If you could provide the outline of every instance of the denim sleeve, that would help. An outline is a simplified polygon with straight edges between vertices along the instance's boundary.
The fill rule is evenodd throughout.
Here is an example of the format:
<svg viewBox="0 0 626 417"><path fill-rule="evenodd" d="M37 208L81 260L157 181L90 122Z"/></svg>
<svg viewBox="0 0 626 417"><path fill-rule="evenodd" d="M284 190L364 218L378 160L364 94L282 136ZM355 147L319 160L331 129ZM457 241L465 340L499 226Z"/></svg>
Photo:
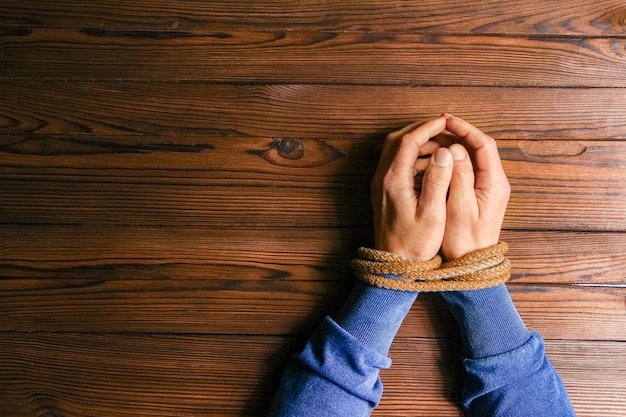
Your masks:
<svg viewBox="0 0 626 417"><path fill-rule="evenodd" d="M380 400L383 389L378 370L390 367L391 361L387 356L393 339L419 293L384 289L357 282L351 294L334 320L326 318L298 355L294 356L288 365L269 414L273 417L299 416L316 417L354 417L369 416Z"/></svg>
<svg viewBox="0 0 626 417"><path fill-rule="evenodd" d="M497 355L476 359L465 359L464 363L467 374L463 397L463 404L468 416L521 417L534 416L567 417L575 416L568 394L558 374L549 362L545 353L543 340L538 333L532 332L530 339L517 349Z"/></svg>
<svg viewBox="0 0 626 417"><path fill-rule="evenodd" d="M281 383L268 416L273 417L305 417L354 417L369 416L380 400L383 390L379 375L379 369L390 367L391 361L388 357L365 345L344 330L330 318L326 318L313 336L308 341L301 353L291 359Z"/></svg>
<svg viewBox="0 0 626 417"><path fill-rule="evenodd" d="M514 305L506 286L502 284L495 287L471 291L446 292L442 293L459 325L464 346L464 364L467 374L462 401L466 415L478 417L492 416L497 417L518 417L535 416L562 417L575 415L566 390L557 372L549 362L545 352L543 340L538 333L528 330Z"/></svg>

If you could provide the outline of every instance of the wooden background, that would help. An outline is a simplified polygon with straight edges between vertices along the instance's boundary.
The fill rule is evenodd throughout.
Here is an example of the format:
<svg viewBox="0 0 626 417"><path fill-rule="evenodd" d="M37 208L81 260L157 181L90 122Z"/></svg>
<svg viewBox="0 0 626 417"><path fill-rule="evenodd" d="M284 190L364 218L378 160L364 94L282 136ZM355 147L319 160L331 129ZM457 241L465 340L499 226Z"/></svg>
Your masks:
<svg viewBox="0 0 626 417"><path fill-rule="evenodd" d="M625 416L626 408L626 3L620 0L516 1L285 0L137 1L2 0L0 10L0 416L263 416L289 356L300 346L324 316L337 311L354 282L348 264L358 246L372 243L368 189L384 134L417 120L427 120L447 111L467 119L497 139L513 189L502 236L509 244L514 273L509 288L528 326L544 334L550 358L563 377L579 416ZM395 365L383 374L386 392L376 416L459 416L461 380L459 335L443 301L435 294L422 294L405 322L390 353Z"/></svg>

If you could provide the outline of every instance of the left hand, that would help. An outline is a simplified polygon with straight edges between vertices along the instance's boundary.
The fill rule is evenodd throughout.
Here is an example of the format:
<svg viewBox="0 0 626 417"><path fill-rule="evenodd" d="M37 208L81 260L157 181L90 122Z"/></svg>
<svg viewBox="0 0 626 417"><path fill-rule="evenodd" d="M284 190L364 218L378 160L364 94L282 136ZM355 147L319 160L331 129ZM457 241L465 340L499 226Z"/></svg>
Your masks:
<svg viewBox="0 0 626 417"><path fill-rule="evenodd" d="M446 229L442 245L442 253L447 260L458 258L466 254L498 243L501 229L511 189L502 165L495 140L466 121L446 114L447 130L454 135L453 139L442 141L443 145L448 146L454 157L454 165L447 204L447 212Z"/></svg>

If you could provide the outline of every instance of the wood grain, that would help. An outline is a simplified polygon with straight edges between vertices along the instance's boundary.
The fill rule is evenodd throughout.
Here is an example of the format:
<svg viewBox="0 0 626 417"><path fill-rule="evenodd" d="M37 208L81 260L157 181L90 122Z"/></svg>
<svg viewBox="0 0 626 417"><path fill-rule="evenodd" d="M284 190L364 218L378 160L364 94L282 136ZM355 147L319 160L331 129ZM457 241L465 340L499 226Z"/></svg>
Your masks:
<svg viewBox="0 0 626 417"><path fill-rule="evenodd" d="M92 416L96 415L119 416L139 415L154 416L248 416L257 415L268 406L281 372L295 343L291 338L272 338L204 336L76 335L13 335L1 334L3 348L0 357L0 390L3 394L3 410L8 415L17 417L39 415Z"/></svg>
<svg viewBox="0 0 626 417"><path fill-rule="evenodd" d="M4 225L0 231L0 275L9 278L64 279L95 281L135 279L199 280L216 279L275 281L350 281L353 275L349 265L359 246L371 246L373 233L370 229L332 228L276 228L269 236L266 228L165 227L43 226ZM513 263L512 283L531 284L626 285L626 237L621 233L586 233L543 231L504 231L500 237L511 246L507 255Z"/></svg>
<svg viewBox="0 0 626 417"><path fill-rule="evenodd" d="M511 37L361 33L236 31L206 33L190 31L171 33L132 30L88 29L80 30L36 29L5 34L0 40L3 64L0 68L0 78L13 79L144 80L246 83L306 83L398 85L577 87L626 87L626 38ZM448 56L454 56L454 60L444 59Z"/></svg>
<svg viewBox="0 0 626 417"><path fill-rule="evenodd" d="M377 166L383 142L383 137L370 139L282 137L177 136L173 135L154 136L132 135L101 136L96 135L0 135L0 175L39 174L47 176L63 175L81 177L150 177L163 181L171 177L209 181L211 185L259 185L277 182L292 186L304 183L308 187L353 187L369 183ZM626 141L532 140L512 140L498 139L497 144L508 176L533 175L537 171L550 177L598 179L602 176L612 180L624 178L619 174L626 166Z"/></svg>
<svg viewBox="0 0 626 417"><path fill-rule="evenodd" d="M264 227L361 227L371 224L369 192L365 190L285 188L237 186L233 188L216 186L190 185L177 180L167 185L144 182L105 181L89 179L76 181L72 178L43 180L19 177L0 181L5 190L0 193L2 221L7 223L85 225L99 224L124 225L154 225ZM556 185L537 180L524 187L511 198L504 225L508 229L562 230L581 231L625 231L626 197L622 191L622 182L594 182L600 186L595 190L588 184L579 186L577 194L574 185L565 184L566 189L555 192ZM245 200L238 200L243 195L247 196Z"/></svg>
<svg viewBox="0 0 626 417"><path fill-rule="evenodd" d="M155 83L77 82L16 80L0 82L4 96L0 104L0 134L34 134L159 135L196 135L323 138L338 137L378 138L417 120L428 120L446 111L464 118L498 139L557 139L582 140L626 138L626 98L621 89L605 88L556 89L532 88L509 89L499 88L465 88L443 87L418 88L379 86L279 85L263 86Z"/></svg>
<svg viewBox="0 0 626 417"><path fill-rule="evenodd" d="M158 2L6 0L0 4L0 398L0 416L257 416L265 413L285 364L326 315L336 314L355 282L348 264L358 245L372 246L369 186L385 134L418 120L429 120L445 111L461 116L496 138L513 191L501 238L509 243L514 272L508 288L527 325L543 334L550 358L564 380L579 416L625 416L626 268L626 11L620 2L476 0L402 2L395 0L261 0L252 2L163 0ZM462 385L459 332L446 304L437 294L421 294L405 321L392 348L393 368L384 372L385 394L377 416L461 416L459 398Z"/></svg>
<svg viewBox="0 0 626 417"><path fill-rule="evenodd" d="M197 138L169 142L131 138L98 140L39 138L16 139L7 137L5 146L0 146L0 173L0 221L4 223L53 224L181 225L307 227L361 227L371 224L369 185L377 160L380 141L312 140L293 138L248 140ZM505 168L513 189L504 228L519 230L623 231L626 226L626 199L625 148L622 142L552 142L500 141Z"/></svg>
<svg viewBox="0 0 626 417"><path fill-rule="evenodd" d="M4 279L0 297L5 312L0 318L0 331L132 332L151 333L273 334L299 334L311 332L324 315L334 314L346 298L353 281L329 282L278 280L264 281L245 281L237 277L217 277L209 275L204 280L166 279L135 280L131 277L121 280L75 279ZM626 335L626 312L623 308L626 292L624 286L593 287L541 286L516 285L511 288L517 307L529 326L539 331L548 338L594 340L623 340ZM447 307L437 296L425 294L406 320L406 329L415 329L407 335L427 337L449 335L453 328Z"/></svg>
<svg viewBox="0 0 626 417"><path fill-rule="evenodd" d="M246 416L258 415L267 409L280 374L291 352L297 350L301 340L282 337L141 335L11 334L0 334L3 348L0 354L0 388L9 400L3 403L4 411L15 417L29 417L33 415L69 415L79 417L102 413L110 416L147 415L158 417L187 415L202 416ZM373 415L414 416L430 416L435 407L441 416L460 416L459 401L462 377L458 360L460 349L459 341L455 339L429 339L399 338L392 347L393 367L382 374L385 392L381 406ZM592 342L546 341L552 361L563 377L578 413L587 416L620 416L626 409L619 398L624 396L626 389L622 376L624 372L623 342Z"/></svg>
<svg viewBox="0 0 626 417"><path fill-rule="evenodd" d="M609 36L626 35L623 9L618 2L607 0L594 1L574 0L561 1L557 4L538 0L530 0L522 3L512 0L457 0L447 1L444 8L439 1L431 0L399 4L393 0L367 0L356 3L340 0L312 1L288 0L272 1L266 0L242 3L225 0L213 0L209 2L190 2L182 0L159 1L158 5L149 3L131 4L122 0L108 0L79 4L66 0L51 2L44 0L33 0L26 3L18 0L5 0L0 7L0 26L13 27L28 27L117 28L159 31L253 29L262 31L271 30L290 30L370 32L406 32L429 33L566 35L582 36L589 35Z"/></svg>

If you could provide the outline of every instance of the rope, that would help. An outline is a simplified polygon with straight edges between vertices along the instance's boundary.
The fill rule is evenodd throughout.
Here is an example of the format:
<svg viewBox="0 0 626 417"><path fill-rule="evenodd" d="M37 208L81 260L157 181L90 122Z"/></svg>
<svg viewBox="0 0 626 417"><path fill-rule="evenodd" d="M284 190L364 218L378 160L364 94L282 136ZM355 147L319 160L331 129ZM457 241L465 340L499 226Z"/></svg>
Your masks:
<svg viewBox="0 0 626 417"><path fill-rule="evenodd" d="M388 252L365 248L359 248L357 258L353 259L352 264L357 278L371 285L395 290L429 292L471 290L492 287L509 280L511 263L504 255L508 249L508 245L504 241L495 245L469 253L459 258L445 262L438 255L431 260L423 262L417 262L402 256ZM383 275L393 275L395 278L388 278Z"/></svg>

